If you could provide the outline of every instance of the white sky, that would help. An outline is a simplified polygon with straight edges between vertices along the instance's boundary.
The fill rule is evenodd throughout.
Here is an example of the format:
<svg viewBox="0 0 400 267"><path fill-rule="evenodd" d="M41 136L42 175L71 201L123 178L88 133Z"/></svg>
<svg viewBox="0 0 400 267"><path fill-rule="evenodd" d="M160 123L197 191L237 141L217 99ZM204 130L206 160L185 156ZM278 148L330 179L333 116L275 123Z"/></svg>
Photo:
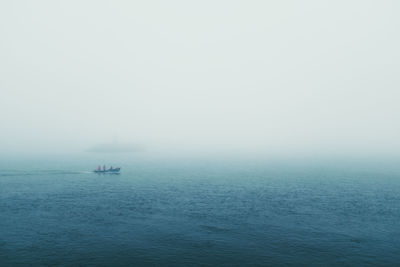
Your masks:
<svg viewBox="0 0 400 267"><path fill-rule="evenodd" d="M398 153L400 147L400 1L350 1L281 1L234 1L230 0L196 1L9 1L0 1L0 147L3 152L48 151L81 151L97 143L111 142L116 135L120 141L144 144L151 150L204 151L237 151L245 153Z"/></svg>

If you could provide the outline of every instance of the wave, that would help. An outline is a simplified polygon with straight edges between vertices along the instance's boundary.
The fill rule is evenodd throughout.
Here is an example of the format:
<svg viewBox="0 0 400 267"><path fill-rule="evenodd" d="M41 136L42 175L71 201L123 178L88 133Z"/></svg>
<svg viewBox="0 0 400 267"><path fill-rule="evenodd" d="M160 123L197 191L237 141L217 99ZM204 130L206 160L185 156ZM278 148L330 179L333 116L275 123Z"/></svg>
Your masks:
<svg viewBox="0 0 400 267"><path fill-rule="evenodd" d="M80 174L91 173L91 171L77 171L57 170L34 170L30 171L24 170L0 170L0 177L9 176L31 176L38 175L75 175Z"/></svg>

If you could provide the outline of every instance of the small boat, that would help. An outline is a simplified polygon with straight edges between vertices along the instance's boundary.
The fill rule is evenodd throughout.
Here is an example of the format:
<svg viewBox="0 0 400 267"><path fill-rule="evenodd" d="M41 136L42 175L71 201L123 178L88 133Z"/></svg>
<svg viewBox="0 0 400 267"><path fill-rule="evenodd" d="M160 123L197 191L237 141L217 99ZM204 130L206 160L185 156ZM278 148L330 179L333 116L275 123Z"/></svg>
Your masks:
<svg viewBox="0 0 400 267"><path fill-rule="evenodd" d="M107 170L105 166L102 167L104 168L101 168L100 166L95 170L93 171L96 173L104 173L119 174L120 172L121 167L120 169L120 167L114 168L112 166L108 169Z"/></svg>

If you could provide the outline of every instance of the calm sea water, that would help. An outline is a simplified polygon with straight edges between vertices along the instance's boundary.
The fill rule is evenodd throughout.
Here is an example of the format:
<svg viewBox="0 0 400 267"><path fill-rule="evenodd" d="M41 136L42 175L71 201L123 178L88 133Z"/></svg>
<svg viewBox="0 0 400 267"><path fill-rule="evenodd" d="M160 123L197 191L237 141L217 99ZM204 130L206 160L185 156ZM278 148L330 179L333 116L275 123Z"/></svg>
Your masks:
<svg viewBox="0 0 400 267"><path fill-rule="evenodd" d="M383 161L375 162L318 161L288 162L224 160L119 160L122 170L121 175L99 175L89 172L99 164L108 163L95 159L65 157L61 158L13 159L2 159L0 165L0 266L31 265L65 265L70 266L89 265L112 266L118 265L187 266L209 265L226 266L391 266L400 265L400 165Z"/></svg>

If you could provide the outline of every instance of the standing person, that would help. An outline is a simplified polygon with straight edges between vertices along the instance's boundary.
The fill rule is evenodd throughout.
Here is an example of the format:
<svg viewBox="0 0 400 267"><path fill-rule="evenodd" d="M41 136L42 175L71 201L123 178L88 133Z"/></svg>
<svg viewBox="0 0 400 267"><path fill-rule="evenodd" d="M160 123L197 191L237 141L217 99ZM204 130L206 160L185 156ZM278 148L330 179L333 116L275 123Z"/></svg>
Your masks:
<svg viewBox="0 0 400 267"><path fill-rule="evenodd" d="M106 166L104 164L103 166L103 171L107 170L106 169Z"/></svg>

